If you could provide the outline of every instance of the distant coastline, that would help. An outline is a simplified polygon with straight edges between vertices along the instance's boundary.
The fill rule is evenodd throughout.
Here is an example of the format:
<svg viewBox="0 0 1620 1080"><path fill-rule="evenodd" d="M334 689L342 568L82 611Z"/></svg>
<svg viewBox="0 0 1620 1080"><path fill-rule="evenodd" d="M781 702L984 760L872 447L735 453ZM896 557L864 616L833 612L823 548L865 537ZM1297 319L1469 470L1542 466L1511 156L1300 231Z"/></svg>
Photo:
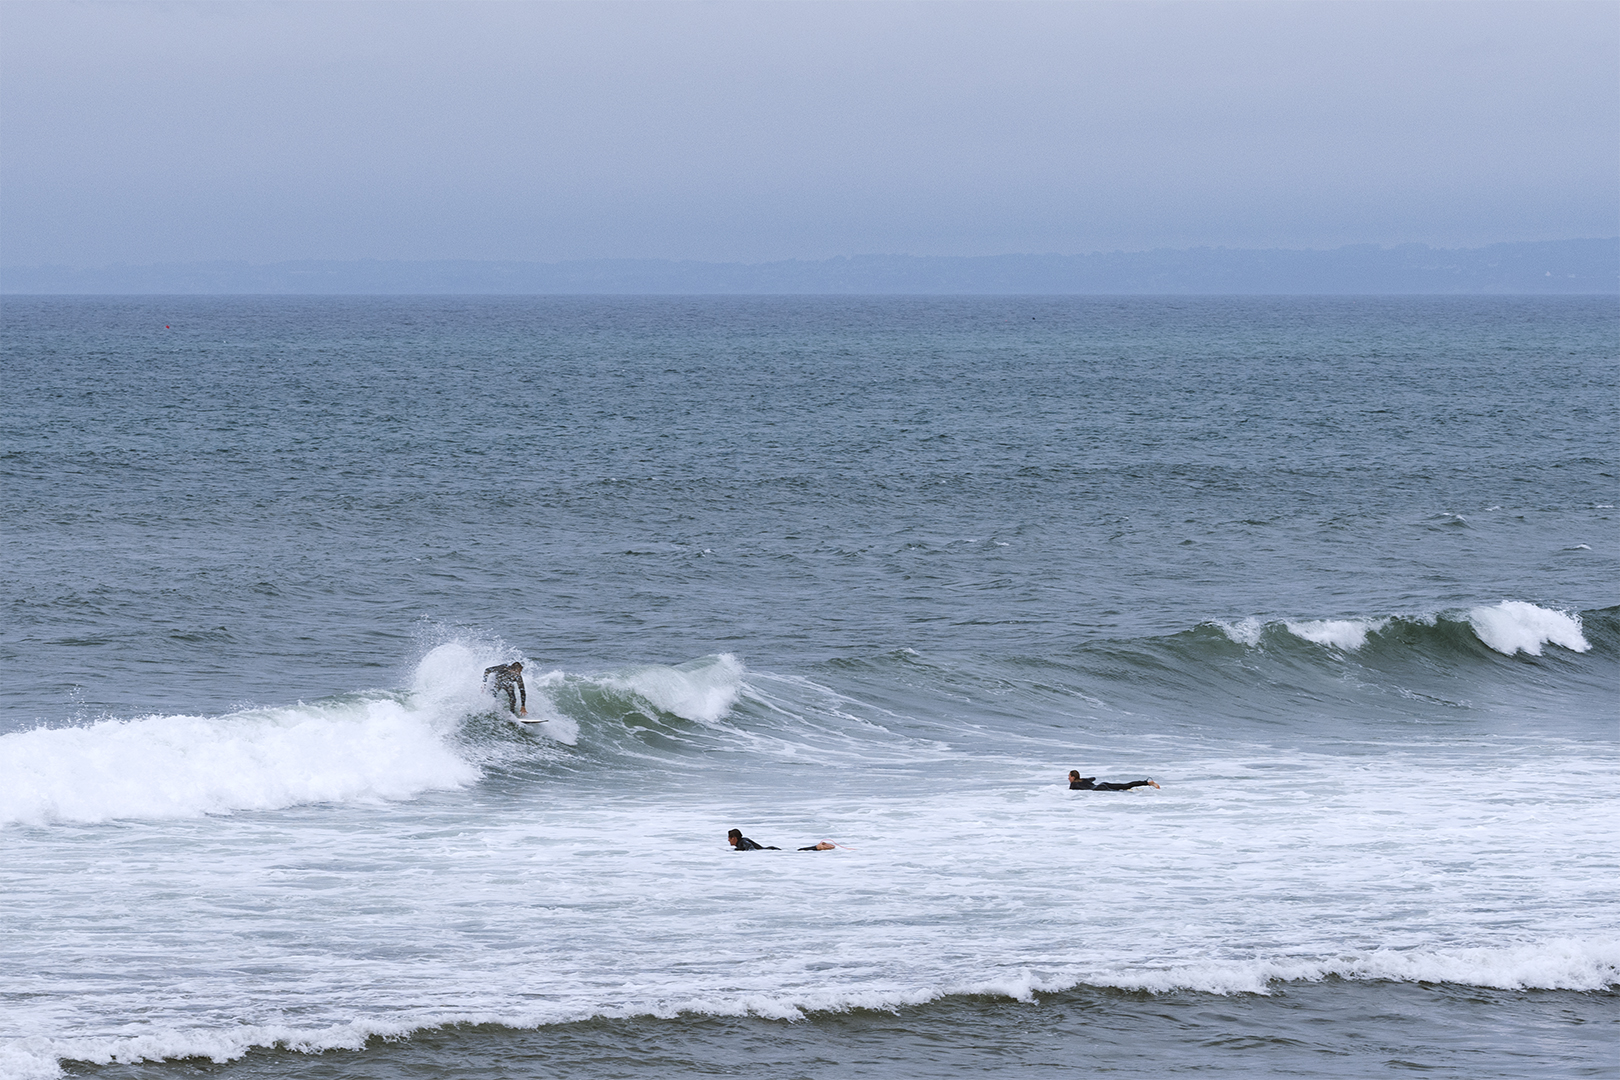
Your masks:
<svg viewBox="0 0 1620 1080"><path fill-rule="evenodd" d="M273 294L314 295L683 295L1371 295L1427 294L1620 295L1620 237L1605 238L1499 244L1469 249L1438 249L1416 244L1388 247L1357 245L1328 250L1202 248L1070 255L1024 254L973 257L876 255L749 264L647 259L608 259L553 262L491 261L292 261L262 264L224 261L100 267L19 266L0 269L0 295Z"/></svg>

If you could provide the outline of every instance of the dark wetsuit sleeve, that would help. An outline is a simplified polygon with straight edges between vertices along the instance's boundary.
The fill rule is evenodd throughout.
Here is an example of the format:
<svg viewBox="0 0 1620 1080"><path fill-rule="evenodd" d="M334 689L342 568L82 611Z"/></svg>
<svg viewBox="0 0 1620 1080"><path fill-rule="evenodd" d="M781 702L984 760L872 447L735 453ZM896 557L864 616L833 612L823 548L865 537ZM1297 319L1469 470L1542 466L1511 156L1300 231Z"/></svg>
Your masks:
<svg viewBox="0 0 1620 1080"><path fill-rule="evenodd" d="M739 851L758 850L765 849L756 842L746 837L740 837L733 850Z"/></svg>
<svg viewBox="0 0 1620 1080"><path fill-rule="evenodd" d="M1128 790L1136 787L1149 785L1152 782L1148 780L1141 780L1125 783L1101 783L1095 785L1095 790L1116 791Z"/></svg>
<svg viewBox="0 0 1620 1080"><path fill-rule="evenodd" d="M515 676L515 682L521 705L526 711L526 687L521 673Z"/></svg>

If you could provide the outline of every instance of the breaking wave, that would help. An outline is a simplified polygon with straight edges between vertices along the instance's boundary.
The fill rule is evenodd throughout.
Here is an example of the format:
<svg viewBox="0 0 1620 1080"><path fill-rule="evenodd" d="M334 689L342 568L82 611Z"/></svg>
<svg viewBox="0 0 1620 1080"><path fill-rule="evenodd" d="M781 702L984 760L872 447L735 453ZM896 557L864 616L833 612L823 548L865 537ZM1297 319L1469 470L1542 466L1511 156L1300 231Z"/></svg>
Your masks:
<svg viewBox="0 0 1620 1080"><path fill-rule="evenodd" d="M1467 639L1502 655L1542 656L1548 645L1579 654L1593 648L1584 633L1583 615L1520 601L1506 601L1438 615L1264 622L1254 619L1214 624L1231 642L1251 648L1282 643L1284 634L1305 642L1347 652L1361 651L1371 640L1408 643L1432 651L1456 651ZM1595 614L1613 621L1612 608Z"/></svg>
<svg viewBox="0 0 1620 1080"><path fill-rule="evenodd" d="M459 789L478 782L489 764L533 754L536 739L550 746L573 746L579 737L579 719L563 706L584 692L615 699L617 711L714 723L729 711L741 692L743 669L733 656L721 655L673 667L653 665L601 676L580 676L554 671L530 680L529 718L538 722L520 726L497 714L481 683L481 671L497 657L460 641L436 646L417 665L407 690L358 692L321 701L214 715L153 715L0 735L0 825L174 819L311 804L406 800L430 791Z"/></svg>
<svg viewBox="0 0 1620 1080"><path fill-rule="evenodd" d="M315 804L402 800L476 784L491 766L567 753L678 756L695 763L704 752L745 737L750 746L798 754L813 744L821 755L879 756L886 710L835 697L832 688L763 673L752 681L738 657L720 653L676 665L644 665L598 674L529 669L529 724L517 724L498 712L480 682L483 667L511 656L494 647L454 639L431 648L415 666L405 689L361 691L320 701L214 715L151 715L0 735L0 824L94 823L120 819L169 819ZM1086 702L1138 702L1140 687L1176 702L1226 695L1231 716L1289 712L1284 684L1322 699L1346 693L1333 657L1348 657L1405 693L1417 692L1432 669L1464 669L1514 658L1540 665L1593 652L1609 656L1620 646L1620 608L1574 613L1518 600L1434 615L1212 623L1168 637L1080 647L1068 659L1034 658L1042 674L1019 691L1030 696L1020 711L1037 715L1054 690ZM857 690L878 702L893 696L896 680L911 686L912 736L934 738L933 716L965 672L909 653L835 666L837 681L875 679ZM1226 662L1234 649L1272 663L1271 668ZM976 674L1001 683L1008 669L995 667ZM1500 677L1522 682L1509 666Z"/></svg>
<svg viewBox="0 0 1620 1080"><path fill-rule="evenodd" d="M454 1025L483 1025L516 1029L533 1029L585 1021L612 1022L704 1016L800 1021L821 1014L931 1006L969 996L1029 1002L1041 996L1087 988L1128 990L1154 993L1271 994L1293 985L1330 980L1443 984L1497 990L1610 991L1620 985L1620 942L1560 939L1506 947L1371 951L1328 959L1289 957L1173 965L1153 970L1094 971L1078 975L1024 971L953 984L911 987L834 987L799 993L690 993L654 1003L631 1003L609 1007L569 1004L479 1012L425 1011L317 1026L241 1025L220 1030L156 1029L136 1037L23 1038L0 1050L0 1075L15 1080L47 1080L61 1075L61 1062L138 1064L186 1058L205 1058L222 1065L261 1047L310 1054L339 1049L360 1050L373 1038L399 1039Z"/></svg>

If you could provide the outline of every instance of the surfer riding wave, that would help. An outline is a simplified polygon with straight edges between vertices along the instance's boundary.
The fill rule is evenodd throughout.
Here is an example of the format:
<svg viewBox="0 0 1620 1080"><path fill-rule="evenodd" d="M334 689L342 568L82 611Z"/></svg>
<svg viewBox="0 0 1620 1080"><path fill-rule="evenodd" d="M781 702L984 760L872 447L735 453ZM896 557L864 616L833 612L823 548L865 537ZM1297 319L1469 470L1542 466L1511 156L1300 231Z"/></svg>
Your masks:
<svg viewBox="0 0 1620 1080"><path fill-rule="evenodd" d="M484 682L494 697L499 698L504 692L509 710L516 716L526 716L526 688L522 675L523 664L515 661L508 664L499 664L486 668L483 673ZM489 685L493 677L493 686Z"/></svg>

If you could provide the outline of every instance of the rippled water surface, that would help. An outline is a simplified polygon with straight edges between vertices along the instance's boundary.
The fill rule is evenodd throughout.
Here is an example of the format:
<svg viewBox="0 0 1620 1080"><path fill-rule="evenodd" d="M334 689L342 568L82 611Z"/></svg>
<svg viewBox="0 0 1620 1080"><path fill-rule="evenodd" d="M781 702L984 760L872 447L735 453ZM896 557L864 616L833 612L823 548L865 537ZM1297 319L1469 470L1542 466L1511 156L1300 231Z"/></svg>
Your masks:
<svg viewBox="0 0 1620 1080"><path fill-rule="evenodd" d="M0 490L0 1076L1041 1076L1099 1069L1295 1075L1596 1076L1614 1071L1620 606L1615 512L1620 308L1610 299L5 298ZM486 665L524 660L530 724L504 716L478 684ZM1120 793L1067 790L1067 771L1161 784ZM728 826L783 851L729 852Z"/></svg>

